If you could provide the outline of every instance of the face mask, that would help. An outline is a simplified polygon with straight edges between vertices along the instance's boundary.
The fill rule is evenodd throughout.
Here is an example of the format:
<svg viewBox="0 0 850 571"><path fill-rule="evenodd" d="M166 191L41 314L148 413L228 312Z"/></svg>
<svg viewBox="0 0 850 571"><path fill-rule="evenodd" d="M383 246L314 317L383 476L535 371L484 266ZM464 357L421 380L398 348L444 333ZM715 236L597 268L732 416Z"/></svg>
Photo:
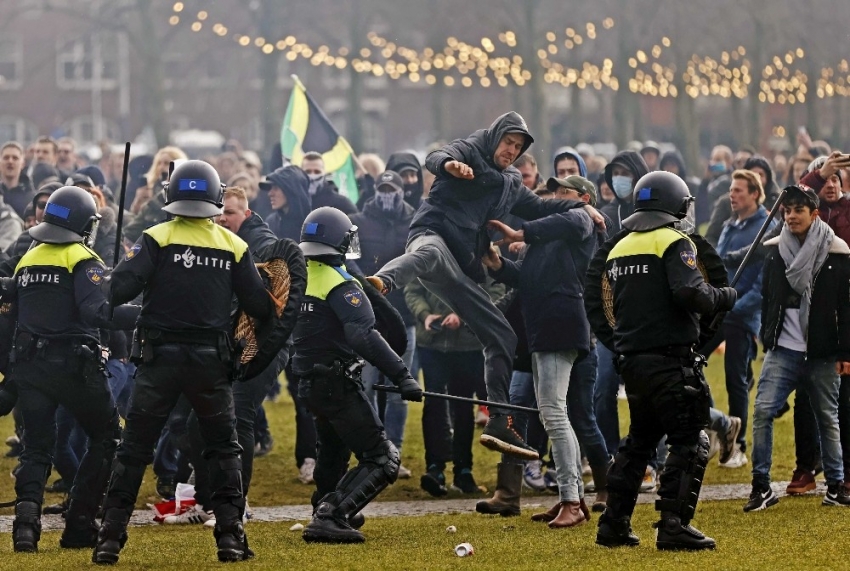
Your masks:
<svg viewBox="0 0 850 571"><path fill-rule="evenodd" d="M710 163L709 168L709 172L717 174L726 172L726 165L722 161L717 163Z"/></svg>
<svg viewBox="0 0 850 571"><path fill-rule="evenodd" d="M632 193L632 178L627 176L612 176L612 189L618 198L625 199L629 197Z"/></svg>
<svg viewBox="0 0 850 571"><path fill-rule="evenodd" d="M382 211L389 212L397 211L401 208L403 200L403 192L399 189L398 191L388 192L376 192L375 197L376 203Z"/></svg>
<svg viewBox="0 0 850 571"><path fill-rule="evenodd" d="M404 195L408 197L417 195L421 193L421 189L419 188L419 184L417 181L416 183L404 184Z"/></svg>
<svg viewBox="0 0 850 571"><path fill-rule="evenodd" d="M318 190L322 185L325 179L325 175L318 174L320 175L308 175L310 180L310 184L308 188L308 192L311 196L315 195Z"/></svg>

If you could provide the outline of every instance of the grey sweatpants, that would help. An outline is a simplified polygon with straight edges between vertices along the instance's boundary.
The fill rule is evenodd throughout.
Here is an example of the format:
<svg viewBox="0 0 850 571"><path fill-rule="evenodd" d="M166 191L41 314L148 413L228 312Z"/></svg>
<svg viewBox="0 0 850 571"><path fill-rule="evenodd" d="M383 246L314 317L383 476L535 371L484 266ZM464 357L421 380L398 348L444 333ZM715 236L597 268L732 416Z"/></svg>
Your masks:
<svg viewBox="0 0 850 571"><path fill-rule="evenodd" d="M489 401L509 403L509 387L513 360L517 343L517 338L507 320L495 306L486 291L478 284L463 273L442 237L436 234L428 232L415 237L408 245L405 254L389 262L375 274L392 289L402 288L416 278L429 290L446 303L474 333L483 346L485 361L485 381ZM505 414L504 410L491 409L490 414Z"/></svg>

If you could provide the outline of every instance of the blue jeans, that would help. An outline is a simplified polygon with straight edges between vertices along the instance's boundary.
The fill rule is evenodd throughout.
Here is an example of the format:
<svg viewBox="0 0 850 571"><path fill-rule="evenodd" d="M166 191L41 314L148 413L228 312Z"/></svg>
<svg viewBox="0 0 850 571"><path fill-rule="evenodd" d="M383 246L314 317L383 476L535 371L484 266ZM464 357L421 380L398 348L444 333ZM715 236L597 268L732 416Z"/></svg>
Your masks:
<svg viewBox="0 0 850 571"><path fill-rule="evenodd" d="M537 408L537 403L534 391L533 375L531 372L517 371L513 371L509 388L509 403L515 405L533 408ZM514 428L525 441L527 435L529 420L529 414L524 412L514 412L513 416ZM521 464L524 462L515 456L511 455L502 454L501 462L506 463L516 463Z"/></svg>
<svg viewBox="0 0 850 571"><path fill-rule="evenodd" d="M558 483L560 502L577 502L584 496L581 475L581 455L578 441L569 420L567 404L567 395L570 385L572 367L577 357L577 350L554 352L532 352L532 363L535 393L537 397L541 420L549 436L552 448L552 454L557 470L556 479Z"/></svg>
<svg viewBox="0 0 850 571"><path fill-rule="evenodd" d="M386 406L383 417L383 421L387 437L396 447L400 451L402 447L408 410L406 401L402 400L400 394L388 392L386 396ZM376 392L372 387L376 384L391 384L380 372L377 368L367 362L362 371L362 378L365 394L376 411L380 413ZM407 349L401 357L409 371L412 366L413 357L415 350L415 326L408 326L406 330L408 342Z"/></svg>
<svg viewBox="0 0 850 571"><path fill-rule="evenodd" d="M586 356L573 364L568 394L567 393L568 413L577 438L586 456L591 467L605 467L609 463L610 457L602 434L598 426L593 405L594 390L597 376L597 350L593 348Z"/></svg>
<svg viewBox="0 0 850 571"><path fill-rule="evenodd" d="M598 361L597 379L594 391L594 405L597 424L604 438L609 455L616 455L620 442L618 406L617 398L620 382L620 376L616 373L613 362L614 354L601 343L597 343Z"/></svg>
<svg viewBox="0 0 850 571"><path fill-rule="evenodd" d="M823 459L824 473L828 484L836 484L844 481L844 474L838 422L838 407L839 377L835 370L835 360L807 359L804 353L780 347L767 352L758 385L753 425L753 484L762 486L770 483L770 470L772 462L773 426L775 415L785 403L792 392L799 386L805 386L817 423Z"/></svg>

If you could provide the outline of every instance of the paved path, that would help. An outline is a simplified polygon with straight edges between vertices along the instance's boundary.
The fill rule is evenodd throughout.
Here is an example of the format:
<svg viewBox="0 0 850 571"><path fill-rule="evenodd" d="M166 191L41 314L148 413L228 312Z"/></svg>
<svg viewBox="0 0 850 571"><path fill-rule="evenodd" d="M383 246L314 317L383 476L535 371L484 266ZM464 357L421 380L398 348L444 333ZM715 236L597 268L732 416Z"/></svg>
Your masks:
<svg viewBox="0 0 850 571"><path fill-rule="evenodd" d="M465 499L373 502L364 511L366 516L376 517L409 516L474 512L475 503L481 498ZM293 505L272 507L253 507L249 509L253 516L252 521L269 522L299 521L305 523L309 520L312 509L310 505ZM744 500L750 495L751 487L747 484L705 486L702 490L701 501L713 501L737 499ZM555 500L555 495L523 497L522 508L528 510L551 506ZM131 520L131 526L155 525L150 510L137 510ZM44 530L63 529L64 521L59 515L45 515L42 522ZM13 516L0 516L0 532L11 532ZM654 494L643 493L639 495L638 503L644 504L652 503L658 497ZM783 495L788 482L774 482L773 487L777 494ZM825 493L825 486L820 482L818 490L812 493ZM587 494L588 503L592 503L595 495Z"/></svg>

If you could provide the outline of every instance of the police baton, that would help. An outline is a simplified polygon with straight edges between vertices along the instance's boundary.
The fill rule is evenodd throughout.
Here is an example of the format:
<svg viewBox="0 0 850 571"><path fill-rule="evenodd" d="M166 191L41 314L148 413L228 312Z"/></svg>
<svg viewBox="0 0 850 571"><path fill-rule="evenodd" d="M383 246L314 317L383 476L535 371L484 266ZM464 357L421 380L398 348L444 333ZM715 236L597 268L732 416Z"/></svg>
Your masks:
<svg viewBox="0 0 850 571"><path fill-rule="evenodd" d="M446 394L423 391L423 397L436 398L450 401L463 402L484 406L491 407L495 409L499 408L521 412L539 414L539 410L532 408L508 404L451 395ZM398 387L374 384L372 388L380 391L396 393L402 393Z"/></svg>
<svg viewBox="0 0 850 571"><path fill-rule="evenodd" d="M742 275L743 271L754 254L758 245L759 245L771 222L778 211L786 195L786 189L782 189L775 203L769 212L767 217L745 255L730 283L728 287L734 287L737 283ZM727 312L720 312L714 318L710 326L712 330L716 331L720 326Z"/></svg>
<svg viewBox="0 0 850 571"><path fill-rule="evenodd" d="M128 178L130 155L131 144L128 140L125 144L123 162L121 187L118 205L117 222L116 239L114 251L112 268L114 269L118 264L121 254L123 243L122 231ZM111 322L114 313L114 308L110 299L109 318Z"/></svg>

